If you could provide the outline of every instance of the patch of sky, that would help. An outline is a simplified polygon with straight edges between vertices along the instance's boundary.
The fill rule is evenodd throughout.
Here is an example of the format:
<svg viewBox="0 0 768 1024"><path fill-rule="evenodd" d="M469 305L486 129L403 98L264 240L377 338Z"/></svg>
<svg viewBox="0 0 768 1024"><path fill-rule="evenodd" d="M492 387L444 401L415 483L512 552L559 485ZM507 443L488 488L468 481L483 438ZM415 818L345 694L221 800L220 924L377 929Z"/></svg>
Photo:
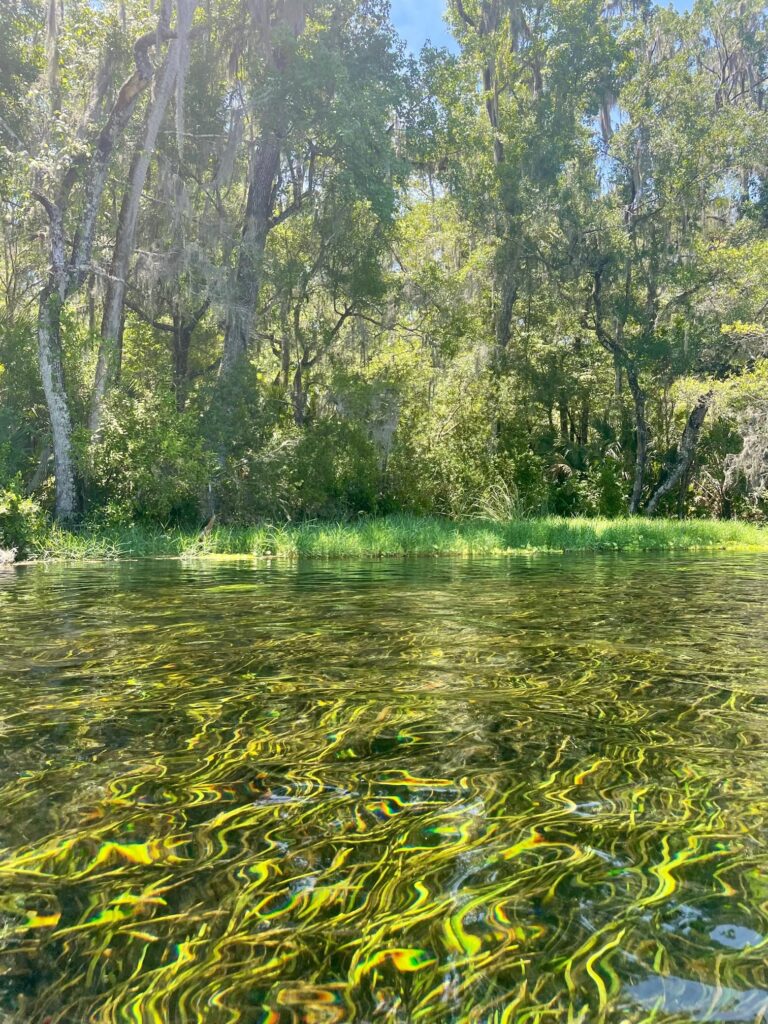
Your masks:
<svg viewBox="0 0 768 1024"><path fill-rule="evenodd" d="M417 54L427 41L438 48L444 46L453 52L458 48L444 19L445 0L391 0L392 21L411 51Z"/></svg>
<svg viewBox="0 0 768 1024"><path fill-rule="evenodd" d="M399 33L413 53L417 54L426 42L438 47L445 46L454 53L457 49L457 45L444 18L445 0L391 0L392 21ZM694 0L672 0L668 5L679 11L688 11L691 7Z"/></svg>

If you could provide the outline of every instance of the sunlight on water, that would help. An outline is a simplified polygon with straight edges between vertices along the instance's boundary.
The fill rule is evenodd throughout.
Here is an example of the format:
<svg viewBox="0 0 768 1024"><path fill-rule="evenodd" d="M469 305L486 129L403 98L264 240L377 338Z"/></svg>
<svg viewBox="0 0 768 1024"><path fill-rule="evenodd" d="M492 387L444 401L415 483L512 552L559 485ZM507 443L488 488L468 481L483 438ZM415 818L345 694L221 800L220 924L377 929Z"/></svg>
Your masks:
<svg viewBox="0 0 768 1024"><path fill-rule="evenodd" d="M768 559L756 557L624 557L267 567L242 563L132 563L79 567L32 567L0 574L0 1021L63 1024L94 1022L242 1024L609 1022L768 1021Z"/></svg>

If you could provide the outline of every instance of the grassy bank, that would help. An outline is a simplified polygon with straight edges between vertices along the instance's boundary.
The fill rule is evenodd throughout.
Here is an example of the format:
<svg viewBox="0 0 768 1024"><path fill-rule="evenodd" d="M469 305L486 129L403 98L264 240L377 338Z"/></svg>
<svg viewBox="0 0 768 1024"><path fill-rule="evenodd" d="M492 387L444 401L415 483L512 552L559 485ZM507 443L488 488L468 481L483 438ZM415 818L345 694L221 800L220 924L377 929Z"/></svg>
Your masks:
<svg viewBox="0 0 768 1024"><path fill-rule="evenodd" d="M768 530L750 524L730 522L627 519L619 520L546 518L499 523L480 521L455 521L402 515L347 523L316 523L243 527L217 527L201 540L195 532L138 527L68 530L53 528L32 548L31 558L68 560L167 556L243 555L286 558L365 558L436 555L489 555L520 552L621 551L718 549L768 551Z"/></svg>

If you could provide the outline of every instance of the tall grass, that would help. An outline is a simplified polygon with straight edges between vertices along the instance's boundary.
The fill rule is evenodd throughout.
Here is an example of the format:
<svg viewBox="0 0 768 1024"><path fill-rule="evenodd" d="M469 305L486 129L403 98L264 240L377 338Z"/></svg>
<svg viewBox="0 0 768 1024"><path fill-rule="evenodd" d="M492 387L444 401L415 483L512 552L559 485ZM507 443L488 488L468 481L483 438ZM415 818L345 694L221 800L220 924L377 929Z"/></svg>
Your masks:
<svg viewBox="0 0 768 1024"><path fill-rule="evenodd" d="M517 552L622 551L718 549L768 551L768 530L750 524L734 522L627 519L567 519L554 517L501 523L477 520L455 521L439 518L399 515L344 523L265 524L248 527L219 526L203 537L192 531L134 526L115 528L66 530L55 526L34 547L32 558L66 560L232 555L284 558L373 558L436 555L491 555Z"/></svg>

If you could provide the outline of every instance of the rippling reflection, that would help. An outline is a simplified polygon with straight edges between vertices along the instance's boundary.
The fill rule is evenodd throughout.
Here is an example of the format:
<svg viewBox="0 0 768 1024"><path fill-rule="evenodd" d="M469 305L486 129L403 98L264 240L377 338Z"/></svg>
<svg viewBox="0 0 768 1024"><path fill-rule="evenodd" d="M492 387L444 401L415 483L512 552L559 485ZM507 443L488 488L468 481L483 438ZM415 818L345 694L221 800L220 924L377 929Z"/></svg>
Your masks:
<svg viewBox="0 0 768 1024"><path fill-rule="evenodd" d="M623 557L280 566L165 562L23 569L0 575L0 1021L64 1024L91 1022L242 1024L615 1022L768 1021L768 657L768 559L755 557Z"/></svg>

